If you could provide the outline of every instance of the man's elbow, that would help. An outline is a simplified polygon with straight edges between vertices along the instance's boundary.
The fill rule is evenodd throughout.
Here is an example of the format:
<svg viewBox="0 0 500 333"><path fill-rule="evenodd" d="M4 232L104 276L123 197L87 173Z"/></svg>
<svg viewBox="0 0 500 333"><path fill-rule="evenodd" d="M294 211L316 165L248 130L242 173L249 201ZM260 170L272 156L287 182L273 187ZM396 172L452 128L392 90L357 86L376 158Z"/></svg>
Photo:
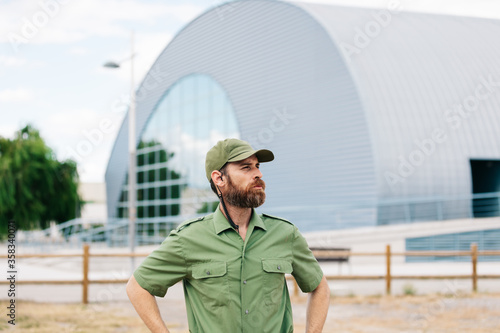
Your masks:
<svg viewBox="0 0 500 333"><path fill-rule="evenodd" d="M145 291L138 283L133 275L132 275L127 283L126 288L126 292L128 296L128 298L132 301L135 297L136 296L142 292L140 291Z"/></svg>
<svg viewBox="0 0 500 333"><path fill-rule="evenodd" d="M331 291L328 283L325 276L324 275L320 283L317 287L313 292L314 293L322 294L323 295L329 298L331 294Z"/></svg>

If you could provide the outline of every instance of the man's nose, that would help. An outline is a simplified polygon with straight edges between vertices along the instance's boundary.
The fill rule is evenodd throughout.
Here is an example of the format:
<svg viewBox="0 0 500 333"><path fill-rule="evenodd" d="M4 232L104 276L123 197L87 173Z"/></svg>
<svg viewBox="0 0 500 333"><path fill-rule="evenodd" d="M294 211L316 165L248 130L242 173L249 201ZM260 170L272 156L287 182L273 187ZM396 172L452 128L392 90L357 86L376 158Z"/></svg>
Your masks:
<svg viewBox="0 0 500 333"><path fill-rule="evenodd" d="M256 171L255 178L259 178L259 179L263 177L262 173L261 173L260 169L256 169Z"/></svg>

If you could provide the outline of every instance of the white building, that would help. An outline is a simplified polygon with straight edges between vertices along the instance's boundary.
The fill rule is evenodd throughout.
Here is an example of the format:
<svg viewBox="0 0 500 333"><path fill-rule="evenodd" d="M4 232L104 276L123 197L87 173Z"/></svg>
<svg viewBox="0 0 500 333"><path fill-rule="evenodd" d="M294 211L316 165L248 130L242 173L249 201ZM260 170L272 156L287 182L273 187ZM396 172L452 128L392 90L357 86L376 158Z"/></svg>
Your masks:
<svg viewBox="0 0 500 333"><path fill-rule="evenodd" d="M204 176L204 155L217 140L227 137L239 137L248 141L256 148L265 147L275 151L276 160L263 166L264 178L268 184L265 211L291 219L302 230L320 230L499 215L500 155L500 22L495 20L405 12L396 7L383 10L259 0L229 2L213 8L190 22L164 49L137 91L138 197L138 223L178 222L198 213L209 211L206 204L217 200ZM119 132L106 172L107 212L110 217L126 217L127 205L126 191L128 123L127 117Z"/></svg>

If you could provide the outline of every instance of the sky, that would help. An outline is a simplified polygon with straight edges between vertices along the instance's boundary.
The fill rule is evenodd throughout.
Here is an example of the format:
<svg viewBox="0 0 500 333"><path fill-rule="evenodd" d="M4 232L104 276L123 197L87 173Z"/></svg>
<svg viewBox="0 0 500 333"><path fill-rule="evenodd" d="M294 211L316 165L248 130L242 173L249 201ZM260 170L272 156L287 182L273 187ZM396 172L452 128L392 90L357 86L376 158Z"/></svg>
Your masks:
<svg viewBox="0 0 500 333"><path fill-rule="evenodd" d="M204 12L226 1L217 0L0 0L0 136L12 138L17 130L29 124L38 129L59 160L70 158L77 161L81 182L103 182L108 159L116 136L127 110L131 82L130 78L131 36L134 30L134 87L138 86L153 63L172 38L189 22ZM500 2L495 0L305 0L301 2L322 3L364 7L387 8L393 2L400 2L402 10L500 19ZM120 62L120 68L112 69L103 67L104 63L109 61Z"/></svg>

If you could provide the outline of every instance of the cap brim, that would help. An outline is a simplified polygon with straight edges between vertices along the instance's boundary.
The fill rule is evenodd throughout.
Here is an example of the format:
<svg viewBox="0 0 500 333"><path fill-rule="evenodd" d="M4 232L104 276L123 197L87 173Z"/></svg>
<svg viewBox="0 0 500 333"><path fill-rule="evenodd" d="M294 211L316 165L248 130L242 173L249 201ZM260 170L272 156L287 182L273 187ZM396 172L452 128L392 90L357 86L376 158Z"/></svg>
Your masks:
<svg viewBox="0 0 500 333"><path fill-rule="evenodd" d="M259 162L269 162L274 160L274 155L272 152L272 151L265 149L259 149L261 150L257 150L255 154Z"/></svg>
<svg viewBox="0 0 500 333"><path fill-rule="evenodd" d="M234 162L241 161L245 159L254 155L257 157L258 161L262 163L265 162L269 162L273 160L274 160L274 154L269 150L265 149L261 149L259 150L251 151L241 154L234 158L228 160L227 162Z"/></svg>

